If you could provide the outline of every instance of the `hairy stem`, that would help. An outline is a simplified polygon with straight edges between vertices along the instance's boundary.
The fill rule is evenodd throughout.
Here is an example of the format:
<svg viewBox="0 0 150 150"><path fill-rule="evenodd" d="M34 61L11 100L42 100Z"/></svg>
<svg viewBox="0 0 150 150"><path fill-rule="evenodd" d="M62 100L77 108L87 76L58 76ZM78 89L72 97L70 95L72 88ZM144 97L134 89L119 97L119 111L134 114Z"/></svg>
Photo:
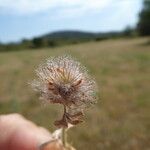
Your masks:
<svg viewBox="0 0 150 150"><path fill-rule="evenodd" d="M66 147L67 141L66 128L64 126L62 129L62 142L64 147ZM66 122L66 106L64 104L64 113L63 117Z"/></svg>
<svg viewBox="0 0 150 150"><path fill-rule="evenodd" d="M64 127L62 130L62 142L64 147L66 148L67 140L66 133L66 129Z"/></svg>

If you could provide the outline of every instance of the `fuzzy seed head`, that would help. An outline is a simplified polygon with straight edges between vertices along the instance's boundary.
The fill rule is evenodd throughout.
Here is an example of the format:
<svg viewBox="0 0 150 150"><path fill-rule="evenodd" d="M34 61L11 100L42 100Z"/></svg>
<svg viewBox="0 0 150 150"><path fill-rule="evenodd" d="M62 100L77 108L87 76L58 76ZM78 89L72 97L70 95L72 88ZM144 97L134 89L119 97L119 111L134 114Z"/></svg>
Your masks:
<svg viewBox="0 0 150 150"><path fill-rule="evenodd" d="M80 120L79 117L81 117L81 113L81 111L83 115L83 110L89 105L94 103L96 99L95 100L96 85L93 79L91 79L87 73L86 69L78 62L73 59L69 56L63 56L59 57L55 57L47 60L44 64L40 65L36 71L36 73L38 77L38 79L33 81L32 84L35 90L39 91L41 94L41 98L51 103L57 103L62 104L65 106L67 115L64 117L67 117L71 124L74 124L70 122L76 121L78 122ZM77 114L80 113L80 116L74 117L76 119L73 119L72 120L73 116ZM67 123L69 122L68 120Z"/></svg>

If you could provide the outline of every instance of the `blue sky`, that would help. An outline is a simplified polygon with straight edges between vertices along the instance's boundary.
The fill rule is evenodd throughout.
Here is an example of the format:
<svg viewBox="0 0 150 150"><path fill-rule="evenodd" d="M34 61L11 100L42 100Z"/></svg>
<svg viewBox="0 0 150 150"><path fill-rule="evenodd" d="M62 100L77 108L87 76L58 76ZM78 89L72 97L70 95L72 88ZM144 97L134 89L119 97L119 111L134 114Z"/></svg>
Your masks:
<svg viewBox="0 0 150 150"><path fill-rule="evenodd" d="M135 26L137 22L138 18L138 14L142 7L142 0L0 0L0 42L7 42L18 41L24 38L29 38L51 32L61 30L79 30L96 32L115 31L124 29L127 26Z"/></svg>

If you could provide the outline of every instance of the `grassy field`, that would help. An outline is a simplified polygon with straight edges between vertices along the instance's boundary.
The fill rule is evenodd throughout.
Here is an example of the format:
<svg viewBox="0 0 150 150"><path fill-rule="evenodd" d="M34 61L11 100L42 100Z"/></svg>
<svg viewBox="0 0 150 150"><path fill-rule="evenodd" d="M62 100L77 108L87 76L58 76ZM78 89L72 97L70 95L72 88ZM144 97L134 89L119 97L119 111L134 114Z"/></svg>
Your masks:
<svg viewBox="0 0 150 150"><path fill-rule="evenodd" d="M42 105L38 99L38 95L34 92L28 84L35 76L34 69L44 60L49 57L64 54L70 54L75 57L84 64L88 68L90 73L96 80L99 87L99 97L97 105L86 112L85 122L69 131L69 138L71 143L79 150L150 150L150 73L150 44L146 44L149 39L145 38L139 38L135 39L130 39L108 40L100 42L93 42L50 49L28 50L9 52L4 52L0 53L0 113L10 113L17 112L22 114L27 118L33 121L39 125L47 128L52 132L55 128L52 121L61 116L61 111L60 113L61 106L46 104L46 106Z"/></svg>

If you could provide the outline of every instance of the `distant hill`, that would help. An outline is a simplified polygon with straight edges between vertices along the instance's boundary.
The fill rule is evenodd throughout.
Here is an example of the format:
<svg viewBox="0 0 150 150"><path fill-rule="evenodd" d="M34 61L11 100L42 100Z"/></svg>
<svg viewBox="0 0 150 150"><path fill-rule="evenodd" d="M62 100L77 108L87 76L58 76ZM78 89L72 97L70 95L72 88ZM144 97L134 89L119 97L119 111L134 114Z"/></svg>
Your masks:
<svg viewBox="0 0 150 150"><path fill-rule="evenodd" d="M0 51L5 51L16 50L37 48L46 47L53 47L65 45L71 44L75 44L83 42L94 41L99 41L104 40L110 38L117 38L122 36L126 36L124 35L129 33L127 32L131 33L127 30L126 32L115 32L97 33L92 32L78 31L67 30L65 31L61 31L53 32L43 35L36 37L35 37L32 39L31 40L25 39L18 43L10 43L6 44L0 43Z"/></svg>
<svg viewBox="0 0 150 150"><path fill-rule="evenodd" d="M97 33L92 32L78 31L67 30L65 31L58 31L49 33L39 37L41 38L55 40L65 39L66 41L67 39L74 40L87 39L102 38L108 38L113 37L120 36L122 32L113 32L99 33L101 32Z"/></svg>
<svg viewBox="0 0 150 150"><path fill-rule="evenodd" d="M95 37L97 35L94 33L90 32L76 31L56 31L58 32L53 32L45 35L41 37L43 38L50 39L55 39L53 40L58 39L77 39L86 38L90 38L90 39Z"/></svg>

